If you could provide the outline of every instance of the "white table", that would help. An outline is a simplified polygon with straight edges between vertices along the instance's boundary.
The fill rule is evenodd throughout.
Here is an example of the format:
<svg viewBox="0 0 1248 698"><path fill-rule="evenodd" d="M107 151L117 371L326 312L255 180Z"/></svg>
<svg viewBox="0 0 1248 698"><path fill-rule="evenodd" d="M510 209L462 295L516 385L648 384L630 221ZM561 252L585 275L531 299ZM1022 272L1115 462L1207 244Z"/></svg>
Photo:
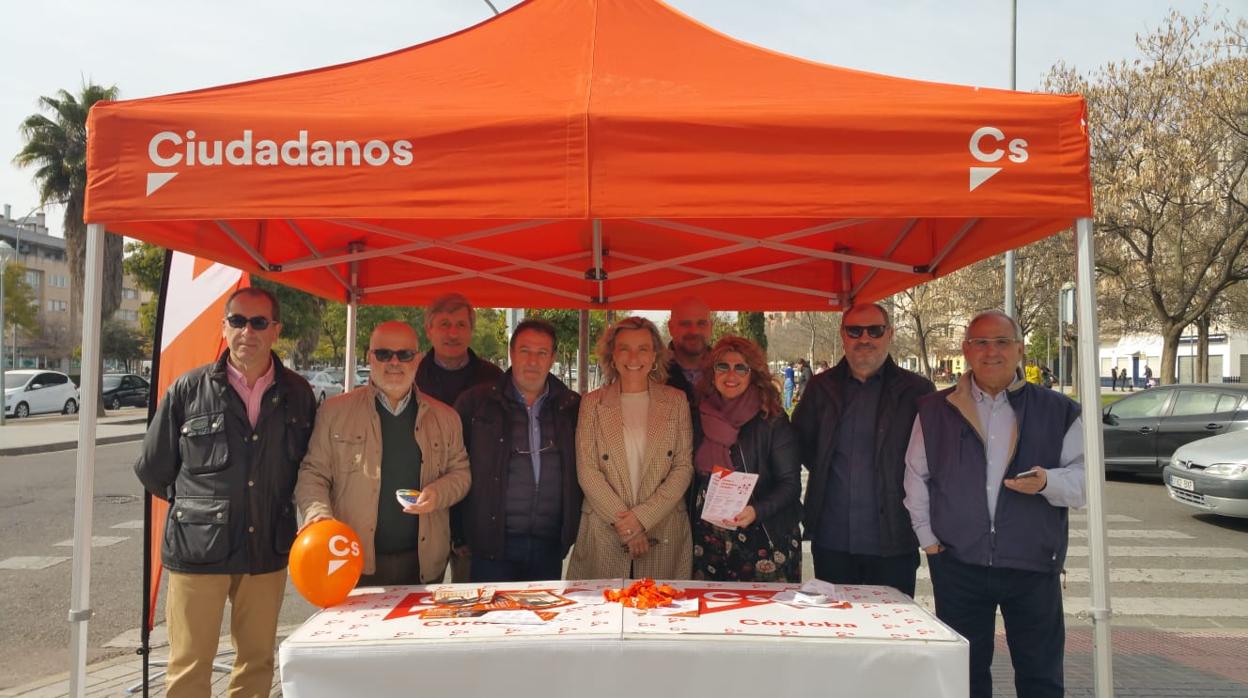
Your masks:
<svg viewBox="0 0 1248 698"><path fill-rule="evenodd" d="M699 617L677 617L626 609L615 603L565 605L554 620L542 625L497 625L475 618L421 619L418 612L432 607L431 591L454 585L361 589L340 606L318 612L282 643L279 654L283 694L289 698L347 698L384 695L541 697L587 695L596 698L655 696L853 696L965 696L968 692L968 643L901 593L886 587L840 587L850 609L796 608L771 601L772 595L797 585L673 582L699 601ZM534 589L599 591L624 584L619 580L493 584L499 590Z"/></svg>

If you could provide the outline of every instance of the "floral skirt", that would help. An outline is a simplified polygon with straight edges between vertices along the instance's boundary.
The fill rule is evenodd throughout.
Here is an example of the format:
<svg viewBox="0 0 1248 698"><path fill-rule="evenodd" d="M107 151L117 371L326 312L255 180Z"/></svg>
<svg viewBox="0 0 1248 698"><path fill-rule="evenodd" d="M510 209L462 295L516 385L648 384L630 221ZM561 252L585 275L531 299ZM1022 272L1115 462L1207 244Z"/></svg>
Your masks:
<svg viewBox="0 0 1248 698"><path fill-rule="evenodd" d="M758 521L743 529L729 530L714 525L699 518L710 477L697 474L695 506L693 513L693 579L738 582L790 582L797 583L801 581L801 548L800 529L797 525L787 531L770 531Z"/></svg>

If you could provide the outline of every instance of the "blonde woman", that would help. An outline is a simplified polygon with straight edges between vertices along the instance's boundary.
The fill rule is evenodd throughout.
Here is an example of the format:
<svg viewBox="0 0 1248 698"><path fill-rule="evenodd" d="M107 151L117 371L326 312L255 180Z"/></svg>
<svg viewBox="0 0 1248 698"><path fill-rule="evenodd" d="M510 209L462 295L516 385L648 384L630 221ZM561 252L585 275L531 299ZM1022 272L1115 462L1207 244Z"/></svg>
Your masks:
<svg viewBox="0 0 1248 698"><path fill-rule="evenodd" d="M577 433L577 474L584 496L578 534L567 572L569 579L637 578L688 579L692 569L692 541L684 497L692 476L692 443L690 413L684 392L664 385L667 358L656 326L642 317L623 318L607 330L597 347L606 385L582 398Z"/></svg>

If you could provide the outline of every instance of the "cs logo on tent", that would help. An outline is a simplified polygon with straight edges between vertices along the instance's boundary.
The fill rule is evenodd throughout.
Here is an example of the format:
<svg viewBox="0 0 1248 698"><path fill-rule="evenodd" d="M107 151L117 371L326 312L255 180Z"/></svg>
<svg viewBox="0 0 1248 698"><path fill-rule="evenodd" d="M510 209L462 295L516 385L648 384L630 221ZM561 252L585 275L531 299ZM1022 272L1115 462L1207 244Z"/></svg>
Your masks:
<svg viewBox="0 0 1248 698"><path fill-rule="evenodd" d="M976 130L972 135L969 142L969 151L976 160L982 163L997 163L1005 156L1012 163L1022 164L1028 160L1028 142L1021 138L1007 140L1005 133L996 127L985 126ZM1002 167L971 166L969 170L969 191L973 191L997 174L1002 171Z"/></svg>

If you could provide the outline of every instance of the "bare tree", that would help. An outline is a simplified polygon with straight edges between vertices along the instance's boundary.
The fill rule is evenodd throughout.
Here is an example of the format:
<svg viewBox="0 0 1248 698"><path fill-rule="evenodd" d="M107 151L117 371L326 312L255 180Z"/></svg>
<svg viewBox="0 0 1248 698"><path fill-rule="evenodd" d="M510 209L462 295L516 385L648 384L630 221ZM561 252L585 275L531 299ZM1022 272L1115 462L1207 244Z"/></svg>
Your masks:
<svg viewBox="0 0 1248 698"><path fill-rule="evenodd" d="M1159 378L1164 383L1175 382L1178 341L1185 329L1207 314L1224 292L1248 278L1248 212L1245 173L1248 167L1248 56L1243 39L1248 22L1215 25L1207 9L1192 19L1173 11L1164 26L1137 39L1144 59L1107 65L1086 78L1059 64L1049 76L1048 89L1085 94L1089 105L1088 129L1093 151L1092 174L1097 211L1099 270L1109 286L1110 310L1118 305L1124 330L1158 331L1164 340Z"/></svg>

